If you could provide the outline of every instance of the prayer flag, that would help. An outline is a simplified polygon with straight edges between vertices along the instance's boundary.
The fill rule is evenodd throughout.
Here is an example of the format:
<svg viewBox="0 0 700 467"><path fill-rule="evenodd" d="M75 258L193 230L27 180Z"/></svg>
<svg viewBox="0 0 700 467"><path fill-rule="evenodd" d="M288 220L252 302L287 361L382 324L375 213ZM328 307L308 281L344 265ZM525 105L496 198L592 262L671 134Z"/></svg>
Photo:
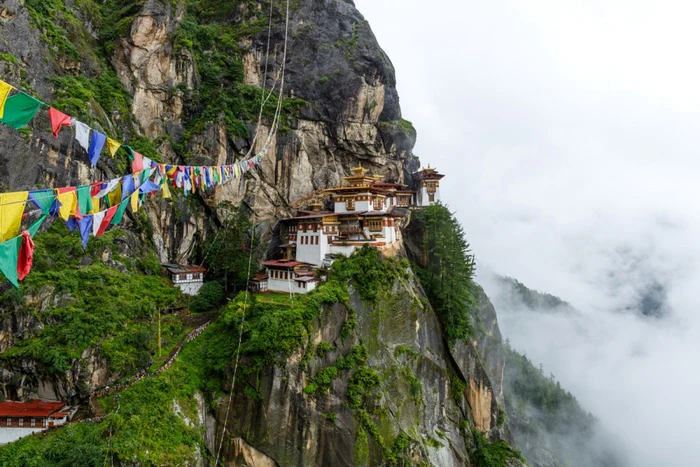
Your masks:
<svg viewBox="0 0 700 467"><path fill-rule="evenodd" d="M165 199L169 199L171 198L171 194L168 182L167 183L167 179L161 186L162 193L162 197Z"/></svg>
<svg viewBox="0 0 700 467"><path fill-rule="evenodd" d="M84 123L79 121L73 118L71 124L75 129L76 139L82 148L83 147L87 152L89 150L90 142L90 127Z"/></svg>
<svg viewBox="0 0 700 467"><path fill-rule="evenodd" d="M139 192L143 194L147 194L160 189L160 186L155 184L151 180L147 180L144 184L142 184L139 190Z"/></svg>
<svg viewBox="0 0 700 467"><path fill-rule="evenodd" d="M131 208L132 212L137 212L139 208L139 194L140 193L136 192L131 195Z"/></svg>
<svg viewBox="0 0 700 467"><path fill-rule="evenodd" d="M28 195L27 191L22 192L12 192L0 194L0 241L4 241L16 236L19 230Z"/></svg>
<svg viewBox="0 0 700 467"><path fill-rule="evenodd" d="M93 197L98 198L102 198L115 189L119 184L122 178L117 178L109 181L109 182L101 184L100 189L97 194L93 195Z"/></svg>
<svg viewBox="0 0 700 467"><path fill-rule="evenodd" d="M73 232L78 226L78 222L76 218L74 217L70 217L65 223L70 232Z"/></svg>
<svg viewBox="0 0 700 467"><path fill-rule="evenodd" d="M47 189L39 190L29 191L28 196L29 200L35 204L37 208L41 209L43 213L47 213L50 209L53 204L55 199L55 195L53 190Z"/></svg>
<svg viewBox="0 0 700 467"><path fill-rule="evenodd" d="M112 191L108 193L106 198L108 203L110 207L114 206L116 207L122 199L122 188L121 184L117 183L117 184Z"/></svg>
<svg viewBox="0 0 700 467"><path fill-rule="evenodd" d="M116 225L118 225L121 221L126 210L130 203L130 199L123 199L117 208L113 217L111 221L111 224Z"/></svg>
<svg viewBox="0 0 700 467"><path fill-rule="evenodd" d="M83 248L85 251L93 224L93 215L86 215L80 220L79 225Z"/></svg>
<svg viewBox="0 0 700 467"><path fill-rule="evenodd" d="M51 123L52 131L54 138L57 138L60 130L62 126L70 126L71 122L71 117L57 110L50 106L49 111L48 111Z"/></svg>
<svg viewBox="0 0 700 467"><path fill-rule="evenodd" d="M94 215L93 224L93 234L98 237L102 235L110 223L110 222L116 213L118 206L113 206L106 210L102 212ZM97 229L95 224L97 220L101 221L97 224ZM101 213L101 217L97 215Z"/></svg>
<svg viewBox="0 0 700 467"><path fill-rule="evenodd" d="M92 134L90 141L90 144L88 152L88 156L93 166L96 166L97 162L99 159L107 137L103 134L93 129Z"/></svg>
<svg viewBox="0 0 700 467"><path fill-rule="evenodd" d="M113 159L117 151L121 145L121 143L110 138L107 138L106 142L110 154Z"/></svg>
<svg viewBox="0 0 700 467"><path fill-rule="evenodd" d="M76 216L77 201L76 188L74 187L57 188L56 201L60 204L58 207L58 214L65 222L72 216L81 217L79 211Z"/></svg>
<svg viewBox="0 0 700 467"><path fill-rule="evenodd" d="M134 176L130 174L125 176L124 175L122 186L122 200L131 195L135 191Z"/></svg>
<svg viewBox="0 0 700 467"><path fill-rule="evenodd" d="M14 88L0 79L0 119L3 118L5 103L11 90Z"/></svg>
<svg viewBox="0 0 700 467"><path fill-rule="evenodd" d="M26 230L21 233L21 244L19 250L17 269L18 279L21 281L28 275L31 270L33 262L34 243L29 232Z"/></svg>
<svg viewBox="0 0 700 467"><path fill-rule="evenodd" d="M139 153L134 151L133 154L132 168L132 172L138 172L142 170L144 165L143 162L143 156Z"/></svg>
<svg viewBox="0 0 700 467"><path fill-rule="evenodd" d="M22 236L18 236L0 244L0 271L12 284L15 288L19 288L17 270L19 250L22 240Z"/></svg>
<svg viewBox="0 0 700 467"><path fill-rule="evenodd" d="M0 120L3 123L17 130L21 129L29 123L38 111L43 103L23 92L19 92L6 100L3 116Z"/></svg>
<svg viewBox="0 0 700 467"><path fill-rule="evenodd" d="M93 205L92 200L90 195L92 186L88 185L78 186L77 188L78 210L81 215L81 217L86 214L93 210Z"/></svg>
<svg viewBox="0 0 700 467"><path fill-rule="evenodd" d="M98 232L105 217L107 211L105 210L106 211L101 211L94 214L93 217L92 230L93 236L97 236Z"/></svg>

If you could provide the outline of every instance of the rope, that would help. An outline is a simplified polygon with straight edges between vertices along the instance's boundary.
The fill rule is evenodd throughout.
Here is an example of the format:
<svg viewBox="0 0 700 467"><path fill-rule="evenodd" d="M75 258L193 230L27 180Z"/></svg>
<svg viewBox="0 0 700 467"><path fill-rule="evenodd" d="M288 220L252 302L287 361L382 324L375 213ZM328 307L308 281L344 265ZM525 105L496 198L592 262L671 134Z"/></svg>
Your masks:
<svg viewBox="0 0 700 467"><path fill-rule="evenodd" d="M239 336L235 362L234 369L225 418L220 441L214 466L218 466L218 463L223 444L234 391L235 383L239 361L242 338L246 315L249 292L248 290L249 286L254 246L253 241L254 243L255 228L253 228L253 233L251 237L251 243L249 261L247 275L246 288L244 300L243 314L240 325Z"/></svg>
<svg viewBox="0 0 700 467"><path fill-rule="evenodd" d="M267 79L269 56L271 39L273 4L273 0L270 0L270 6L268 28L267 45L266 49L265 66L262 83L261 104L258 121L255 134L249 150L244 158L248 160L254 149L262 122L262 116L265 105L273 93L276 82L273 85L266 99L265 96L265 88Z"/></svg>
<svg viewBox="0 0 700 467"><path fill-rule="evenodd" d="M251 251L249 261L243 312L240 328L238 345L236 353L236 357L230 393L219 445L214 466L218 466L220 456L226 431L235 386L235 382L239 361L243 330L247 309L248 291L252 261L254 234L251 240ZM266 142L265 147L270 143L272 136L277 130L279 123L279 118L281 111L285 77L289 26L289 11L290 1L286 0L285 21L285 30L283 56L281 75L280 93L273 123Z"/></svg>

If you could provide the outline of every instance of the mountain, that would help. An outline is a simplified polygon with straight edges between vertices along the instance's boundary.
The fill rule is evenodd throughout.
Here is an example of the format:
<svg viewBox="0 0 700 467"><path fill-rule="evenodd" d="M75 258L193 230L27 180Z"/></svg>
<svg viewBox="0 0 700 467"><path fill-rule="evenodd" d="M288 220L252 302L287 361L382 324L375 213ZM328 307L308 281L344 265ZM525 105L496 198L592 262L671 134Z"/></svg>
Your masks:
<svg viewBox="0 0 700 467"><path fill-rule="evenodd" d="M442 205L414 212L402 231L406 246L389 258L368 247L335 262L317 291L298 297L236 294L248 281L247 265L278 253L280 218L294 214L307 200L340 183L358 163L393 182L412 184L411 174L421 166L412 152L417 132L401 114L393 66L351 0L292 0L288 17L284 2L189 0L7 0L0 6L1 78L144 154L161 163L212 165L229 163L266 146L284 76L280 123L260 166L238 181L189 196L149 197L145 207L83 249L78 236L57 220L37 235L34 269L17 291L5 284L0 297L0 391L7 400L58 399L80 408L90 420L72 423L45 436L29 437L0 448L1 465L187 465L350 465L522 466L524 461L511 432L507 365L513 354L502 341L495 308L473 278L474 263L461 227ZM42 112L21 132L0 125L0 181L6 189L17 190L84 184L128 173L129 161L122 151L92 167L72 131L64 130L54 140L46 113ZM197 299L183 297L161 273L161 262L205 264L208 281Z"/></svg>

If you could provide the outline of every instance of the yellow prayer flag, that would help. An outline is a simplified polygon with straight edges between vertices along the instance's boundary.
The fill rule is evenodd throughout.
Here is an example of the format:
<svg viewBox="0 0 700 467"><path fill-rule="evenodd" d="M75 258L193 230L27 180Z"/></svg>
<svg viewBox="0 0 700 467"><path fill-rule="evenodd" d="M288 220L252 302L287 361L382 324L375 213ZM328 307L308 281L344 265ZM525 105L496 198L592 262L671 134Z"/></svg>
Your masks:
<svg viewBox="0 0 700 467"><path fill-rule="evenodd" d="M0 118L3 118L4 114L4 109L7 98L10 92L14 88L8 84L1 80L0 81Z"/></svg>
<svg viewBox="0 0 700 467"><path fill-rule="evenodd" d="M89 212L91 215L100 211L100 198L93 197L95 198L91 198L92 206L91 210Z"/></svg>
<svg viewBox="0 0 700 467"><path fill-rule="evenodd" d="M118 142L108 137L106 143L109 151L112 158L114 158L115 155L117 150L121 147L121 143Z"/></svg>
<svg viewBox="0 0 700 467"><path fill-rule="evenodd" d="M139 201L138 197L139 195L138 190L132 194L131 197L131 208L132 212L137 212L139 208Z"/></svg>
<svg viewBox="0 0 700 467"><path fill-rule="evenodd" d="M3 242L14 237L18 234L21 223L23 213L28 195L27 191L19 192L4 193L0 195L0 242Z"/></svg>
<svg viewBox="0 0 700 467"><path fill-rule="evenodd" d="M56 198L61 204L59 211L59 215L64 221L68 221L71 215L75 215L76 208L77 204L77 194L75 190L62 193L57 193Z"/></svg>
<svg viewBox="0 0 700 467"><path fill-rule="evenodd" d="M109 201L109 205L112 206L117 206L122 200L122 188L121 184L118 184L112 191L107 194L107 197Z"/></svg>
<svg viewBox="0 0 700 467"><path fill-rule="evenodd" d="M169 188L169 184L168 180L164 180L166 181L161 185L162 198L165 199L170 199L171 197L171 193Z"/></svg>

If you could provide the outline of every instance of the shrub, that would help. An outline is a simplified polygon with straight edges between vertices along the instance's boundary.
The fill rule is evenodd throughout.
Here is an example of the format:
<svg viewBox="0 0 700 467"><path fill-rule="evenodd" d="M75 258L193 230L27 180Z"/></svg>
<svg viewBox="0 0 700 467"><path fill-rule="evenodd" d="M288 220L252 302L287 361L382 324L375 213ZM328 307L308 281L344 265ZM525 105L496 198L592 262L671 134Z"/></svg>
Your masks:
<svg viewBox="0 0 700 467"><path fill-rule="evenodd" d="M203 285L198 294L194 299L190 307L191 311L198 313L212 310L221 304L224 298L224 290L222 285L216 281L212 281Z"/></svg>

